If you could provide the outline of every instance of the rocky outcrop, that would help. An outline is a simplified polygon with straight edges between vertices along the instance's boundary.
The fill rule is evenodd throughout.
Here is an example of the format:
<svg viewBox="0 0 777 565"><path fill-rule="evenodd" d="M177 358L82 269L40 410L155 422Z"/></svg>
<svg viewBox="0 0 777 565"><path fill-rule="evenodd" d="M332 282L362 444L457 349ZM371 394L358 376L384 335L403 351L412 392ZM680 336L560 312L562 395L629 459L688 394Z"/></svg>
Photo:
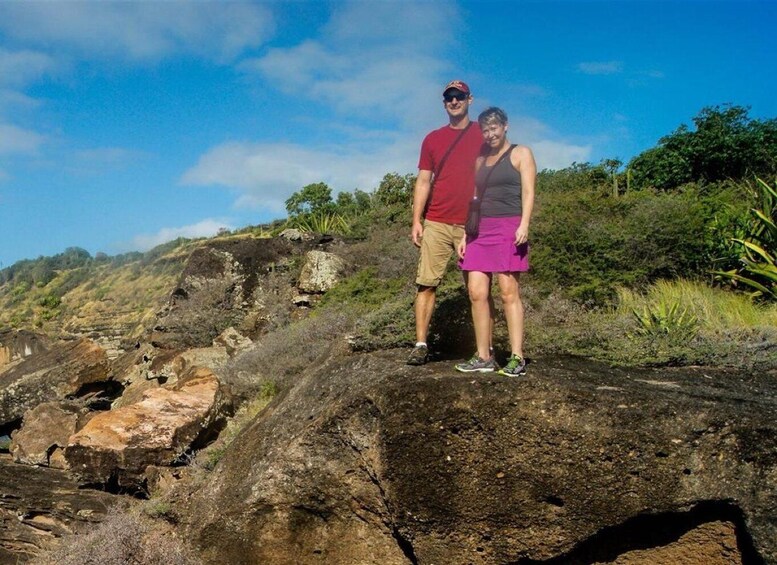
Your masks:
<svg viewBox="0 0 777 565"><path fill-rule="evenodd" d="M12 363L20 361L35 354L46 350L49 341L43 336L28 331L0 330L0 371Z"/></svg>
<svg viewBox="0 0 777 565"><path fill-rule="evenodd" d="M88 410L80 403L63 401L43 403L26 412L23 419L23 427L12 434L12 440L10 450L16 463L31 465L48 466L61 469L67 469L67 464L63 455L70 436L83 426L90 416Z"/></svg>
<svg viewBox="0 0 777 565"><path fill-rule="evenodd" d="M69 438L65 456L71 471L81 483L107 485L112 489L129 491L142 490L146 481L145 470L150 465L171 465L189 449L197 446L197 441L205 441L204 434L214 434L214 425L223 417L228 406L228 398L222 390L218 379L208 368L192 367L179 377L174 385L145 390L139 402L97 414L81 429Z"/></svg>
<svg viewBox="0 0 777 565"><path fill-rule="evenodd" d="M88 530L94 523L99 521L109 508L118 502L117 497L101 491L81 489L64 471L42 467L23 467L11 462L9 456L0 454L0 563L11 565L25 562L43 549L48 548L53 541L66 534Z"/></svg>
<svg viewBox="0 0 777 565"><path fill-rule="evenodd" d="M76 395L91 383L107 380L109 371L109 361L103 349L90 340L81 339L69 342L59 342L51 345L48 350L29 356L19 363L0 373L0 425L20 420L26 411L44 402L57 400Z"/></svg>
<svg viewBox="0 0 777 565"><path fill-rule="evenodd" d="M323 293L329 290L339 282L345 268L345 264L342 258L333 253L316 250L311 250L306 255L306 261L302 269L297 286L300 291L304 293Z"/></svg>
<svg viewBox="0 0 777 565"><path fill-rule="evenodd" d="M256 563L588 563L599 562L654 563L659 555L717 555L713 563L777 561L777 382L774 375L742 375L696 370L619 371L577 360L538 360L523 379L456 374L447 363L408 368L401 353L382 352L335 361L304 377L235 439L207 484L192 496L183 521L209 563L251 564Z"/></svg>
<svg viewBox="0 0 777 565"><path fill-rule="evenodd" d="M285 238L271 238L261 239L245 238L214 243L193 251L176 287L172 292L169 306L161 312L148 341L161 348L180 349L209 346L216 337L229 327L234 327L245 336L254 337L262 333L267 326L277 326L288 320L294 294L293 280L298 274L294 268L295 258L315 246L315 242L304 240L293 242Z"/></svg>

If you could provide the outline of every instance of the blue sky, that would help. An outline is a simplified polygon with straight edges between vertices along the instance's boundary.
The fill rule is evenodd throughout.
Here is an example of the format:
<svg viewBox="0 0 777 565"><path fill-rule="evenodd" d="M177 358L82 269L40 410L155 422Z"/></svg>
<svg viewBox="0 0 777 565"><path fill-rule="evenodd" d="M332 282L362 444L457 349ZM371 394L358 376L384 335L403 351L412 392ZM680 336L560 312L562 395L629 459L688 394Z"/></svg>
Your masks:
<svg viewBox="0 0 777 565"><path fill-rule="evenodd" d="M473 90L475 115L490 104L504 107L511 120L510 138L533 147L540 170L611 157L626 161L695 116L705 106L728 103L750 106L751 118L777 118L777 2L630 1L460 2L453 1L263 2L127 2L67 1L37 2L0 0L0 268L21 259L56 254L73 245L110 254L145 249L179 236L196 237L285 216L283 203L290 194L308 183L324 181L336 191L372 190L386 172L415 172L422 135L445 122L440 88L453 77L466 80Z"/></svg>

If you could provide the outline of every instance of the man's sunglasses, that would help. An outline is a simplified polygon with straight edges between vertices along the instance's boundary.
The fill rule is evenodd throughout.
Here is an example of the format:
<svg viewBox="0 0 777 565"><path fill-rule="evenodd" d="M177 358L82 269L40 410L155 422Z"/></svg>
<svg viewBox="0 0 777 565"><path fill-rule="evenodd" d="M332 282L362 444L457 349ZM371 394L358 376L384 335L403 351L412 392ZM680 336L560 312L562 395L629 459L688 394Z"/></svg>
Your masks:
<svg viewBox="0 0 777 565"><path fill-rule="evenodd" d="M466 100L469 96L465 94L460 92L455 93L449 93L451 94L446 93L443 97L445 102L448 103L452 102L453 100L462 101Z"/></svg>

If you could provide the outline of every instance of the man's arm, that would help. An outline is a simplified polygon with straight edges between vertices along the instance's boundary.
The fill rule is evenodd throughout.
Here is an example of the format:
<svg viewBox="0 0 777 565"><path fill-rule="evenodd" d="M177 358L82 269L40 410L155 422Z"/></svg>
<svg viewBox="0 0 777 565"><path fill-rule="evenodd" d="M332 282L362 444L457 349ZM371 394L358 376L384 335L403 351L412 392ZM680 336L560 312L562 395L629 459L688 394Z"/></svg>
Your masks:
<svg viewBox="0 0 777 565"><path fill-rule="evenodd" d="M420 247L420 240L423 234L423 229L422 218L425 207L430 194L431 188L432 171L428 170L419 170L414 189L412 214L413 216L411 232L411 236L414 244Z"/></svg>

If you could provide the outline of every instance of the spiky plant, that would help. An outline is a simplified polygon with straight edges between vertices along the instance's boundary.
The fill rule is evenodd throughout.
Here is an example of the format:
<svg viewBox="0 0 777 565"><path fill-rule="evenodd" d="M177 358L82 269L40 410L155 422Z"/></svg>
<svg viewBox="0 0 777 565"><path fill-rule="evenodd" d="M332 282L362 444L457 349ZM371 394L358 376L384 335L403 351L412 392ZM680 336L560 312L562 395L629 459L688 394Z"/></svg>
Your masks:
<svg viewBox="0 0 777 565"><path fill-rule="evenodd" d="M740 248L739 266L729 271L718 271L714 273L721 278L730 280L734 286L740 283L753 289L751 296L759 298L777 300L777 181L773 187L761 179L756 179L760 189L759 206L751 209L745 238L732 238L731 241Z"/></svg>

